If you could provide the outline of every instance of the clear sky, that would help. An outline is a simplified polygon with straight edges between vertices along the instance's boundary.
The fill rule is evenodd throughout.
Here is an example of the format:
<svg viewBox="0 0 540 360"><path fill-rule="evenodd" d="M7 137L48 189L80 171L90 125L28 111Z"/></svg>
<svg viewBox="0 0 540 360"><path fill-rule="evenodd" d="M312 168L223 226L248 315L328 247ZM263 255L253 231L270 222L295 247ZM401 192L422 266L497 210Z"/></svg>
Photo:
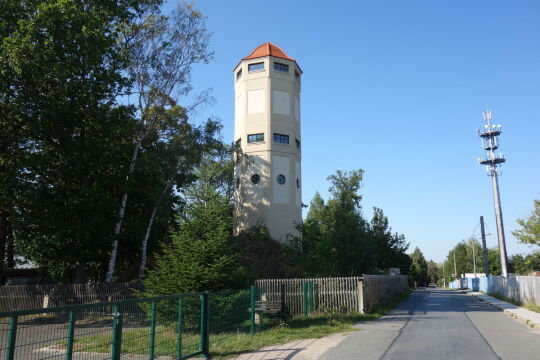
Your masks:
<svg viewBox="0 0 540 360"><path fill-rule="evenodd" d="M338 170L364 169L363 196L363 213L370 219L374 205L383 209L394 231L405 234L413 249L417 245L428 259L442 261L451 247L474 233L480 215L484 216L489 232L488 247L496 246L497 240L490 179L475 159L484 154L475 130L483 126L481 111L492 109L494 123L503 125L500 149L507 159L500 182L503 212L505 220L508 254L527 253L533 250L517 242L510 232L516 227L516 219L529 215L535 198L540 198L539 122L540 78L540 0L520 1L467 0L451 1L383 0L361 1L285 1L279 2L198 0L196 5L208 18L208 29L213 33L210 46L216 57L210 64L197 67L192 80L197 90L212 88L216 103L198 111L199 120L214 115L222 119L224 140L233 142L234 107L233 68L257 46L267 41L277 44L290 56L296 59L304 72L302 80L302 144L303 202L308 204L317 189L326 199L328 184L326 177ZM170 9L176 1L169 0L165 7Z"/></svg>

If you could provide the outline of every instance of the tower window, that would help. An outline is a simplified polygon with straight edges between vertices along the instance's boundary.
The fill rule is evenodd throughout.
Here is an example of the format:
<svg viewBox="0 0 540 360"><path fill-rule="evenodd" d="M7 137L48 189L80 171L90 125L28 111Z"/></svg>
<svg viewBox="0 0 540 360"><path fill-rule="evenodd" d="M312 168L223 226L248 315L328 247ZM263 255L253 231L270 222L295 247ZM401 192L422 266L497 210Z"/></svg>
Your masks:
<svg viewBox="0 0 540 360"><path fill-rule="evenodd" d="M263 142L264 142L264 133L260 133L256 134L250 134L247 136L248 142L248 143Z"/></svg>
<svg viewBox="0 0 540 360"><path fill-rule="evenodd" d="M240 186L240 179L238 176L236 179L236 188L238 189Z"/></svg>
<svg viewBox="0 0 540 360"><path fill-rule="evenodd" d="M289 135L280 134L274 133L273 136L273 141L274 143L285 144L289 144Z"/></svg>
<svg viewBox="0 0 540 360"><path fill-rule="evenodd" d="M281 174L277 176L277 180L278 184L282 185L285 184L286 180L285 176Z"/></svg>
<svg viewBox="0 0 540 360"><path fill-rule="evenodd" d="M296 146L299 150L300 148L300 141L297 139L295 139Z"/></svg>
<svg viewBox="0 0 540 360"><path fill-rule="evenodd" d="M297 188L300 188L300 182L298 178L296 180L296 184Z"/></svg>
<svg viewBox="0 0 540 360"><path fill-rule="evenodd" d="M273 66L274 71L279 72L288 73L289 71L289 65L275 62L274 61Z"/></svg>
<svg viewBox="0 0 540 360"><path fill-rule="evenodd" d="M260 175L256 174L254 174L253 176L252 174L251 180L253 184L258 184L260 181Z"/></svg>
<svg viewBox="0 0 540 360"><path fill-rule="evenodd" d="M236 81L240 80L242 76L242 69L240 69L236 74Z"/></svg>
<svg viewBox="0 0 540 360"><path fill-rule="evenodd" d="M255 72L264 71L264 62L259 62L261 63L253 63L248 65L248 72Z"/></svg>
<svg viewBox="0 0 540 360"><path fill-rule="evenodd" d="M300 75L298 71L296 69L295 72L295 76L298 81L300 81Z"/></svg>

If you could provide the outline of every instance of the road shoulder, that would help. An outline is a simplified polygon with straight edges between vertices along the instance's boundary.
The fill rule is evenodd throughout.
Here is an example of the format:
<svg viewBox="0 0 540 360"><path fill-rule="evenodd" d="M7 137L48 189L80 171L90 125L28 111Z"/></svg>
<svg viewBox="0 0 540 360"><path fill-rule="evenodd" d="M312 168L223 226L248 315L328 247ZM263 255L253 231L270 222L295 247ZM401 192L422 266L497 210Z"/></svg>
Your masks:
<svg viewBox="0 0 540 360"><path fill-rule="evenodd" d="M468 294L476 297L482 301L499 310L500 310L523 323L536 331L540 333L540 314L525 308L509 303L487 295L479 292L468 292Z"/></svg>

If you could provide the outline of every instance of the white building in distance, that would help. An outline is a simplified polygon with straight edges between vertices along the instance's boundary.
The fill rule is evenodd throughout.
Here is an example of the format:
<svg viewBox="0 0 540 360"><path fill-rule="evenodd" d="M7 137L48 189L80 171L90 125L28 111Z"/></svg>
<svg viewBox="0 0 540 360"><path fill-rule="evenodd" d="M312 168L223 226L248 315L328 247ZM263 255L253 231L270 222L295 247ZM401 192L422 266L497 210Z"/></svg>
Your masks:
<svg viewBox="0 0 540 360"><path fill-rule="evenodd" d="M256 48L249 56L242 59L234 70L235 94L235 142L245 156L243 161L237 161L235 176L236 185L235 197L238 220L235 230L238 233L254 225L265 225L273 239L285 243L289 234L296 235L296 225L302 221L301 214L302 205L301 190L301 142L300 95L302 71L294 59L290 57L279 47L268 42Z"/></svg>

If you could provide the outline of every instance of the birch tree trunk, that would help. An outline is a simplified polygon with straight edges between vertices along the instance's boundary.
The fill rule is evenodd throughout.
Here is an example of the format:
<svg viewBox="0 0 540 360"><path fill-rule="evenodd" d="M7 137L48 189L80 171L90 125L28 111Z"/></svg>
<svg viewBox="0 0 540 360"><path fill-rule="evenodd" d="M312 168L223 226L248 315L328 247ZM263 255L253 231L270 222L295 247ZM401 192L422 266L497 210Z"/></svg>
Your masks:
<svg viewBox="0 0 540 360"><path fill-rule="evenodd" d="M110 260L106 277L106 283L111 283L113 279L114 272L116 264L117 253L118 249L119 237L125 213L125 210L128 198L127 190L122 196L120 207L119 206L117 221L115 225L114 234L114 239L112 247ZM139 137L135 146L133 154L131 159L129 171L126 177L126 185L128 181L134 170L140 147L144 137Z"/></svg>
<svg viewBox="0 0 540 360"><path fill-rule="evenodd" d="M5 284L6 279L4 270L5 268L6 249L8 241L8 215L7 211L0 211L0 286Z"/></svg>
<svg viewBox="0 0 540 360"><path fill-rule="evenodd" d="M172 184L175 175L179 168L179 166L173 175L169 178L160 195L153 209L141 247L141 260L138 277L141 282L144 278L144 272L146 267L147 259L147 249L148 241L152 228L155 218L156 214L162 199L167 190L169 189Z"/></svg>
<svg viewBox="0 0 540 360"><path fill-rule="evenodd" d="M152 131L160 131L159 119L152 115L152 110L167 107L174 99L170 98L171 94L187 95L191 90L191 78L192 66L197 63L208 63L214 54L207 50L209 35L206 29L206 18L191 4L181 1L169 17L162 16L159 12L151 11L136 25L126 30L125 39L132 63L130 70L137 88L138 108L143 134L137 141L130 164L130 170L126 179L126 184L134 170L138 154L145 136ZM110 261L106 278L107 284L112 282L116 264L119 239L128 198L127 191L122 197L116 223ZM203 93L195 102L194 107L209 100L207 95ZM154 213L147 230L148 237L155 217ZM157 204L154 209L157 213ZM146 258L146 248L144 252Z"/></svg>

